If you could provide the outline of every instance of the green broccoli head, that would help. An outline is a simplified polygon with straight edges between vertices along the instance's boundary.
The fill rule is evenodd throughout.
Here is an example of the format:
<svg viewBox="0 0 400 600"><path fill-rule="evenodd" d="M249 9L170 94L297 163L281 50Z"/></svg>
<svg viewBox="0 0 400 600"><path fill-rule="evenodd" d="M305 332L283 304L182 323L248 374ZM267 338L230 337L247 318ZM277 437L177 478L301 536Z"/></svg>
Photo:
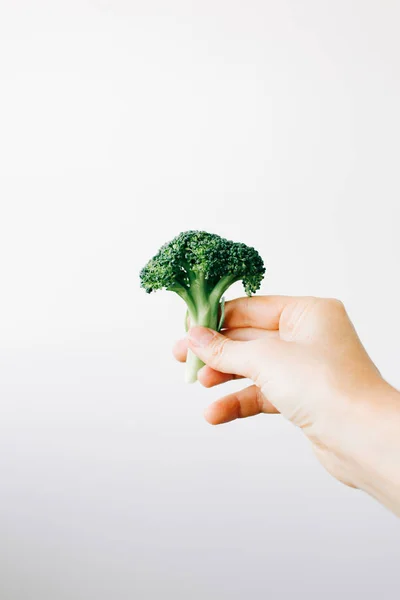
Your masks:
<svg viewBox="0 0 400 600"><path fill-rule="evenodd" d="M262 258L255 249L244 244L227 240L215 234L202 231L187 231L180 234L171 241L163 245L158 252L146 265L140 273L141 286L148 293L161 289L174 291L186 302L191 325L200 325L216 330L220 329L223 319L223 303L221 299L226 290L236 281L242 281L246 294L250 296L258 290L265 273L265 269ZM204 364L189 352L187 364L187 381L196 381L197 372Z"/></svg>
<svg viewBox="0 0 400 600"><path fill-rule="evenodd" d="M190 293L191 284L197 279L202 279L206 289L210 292L220 284L221 288L225 287L220 281L226 282L226 288L222 290L221 296L233 282L242 280L246 294L250 295L256 292L259 288L265 272L265 268L261 257L255 249L242 243L238 243L227 240L215 234L202 231L187 231L180 234L171 241L163 245L158 252L147 264L140 273L141 285L148 293L160 289L175 291L182 289Z"/></svg>

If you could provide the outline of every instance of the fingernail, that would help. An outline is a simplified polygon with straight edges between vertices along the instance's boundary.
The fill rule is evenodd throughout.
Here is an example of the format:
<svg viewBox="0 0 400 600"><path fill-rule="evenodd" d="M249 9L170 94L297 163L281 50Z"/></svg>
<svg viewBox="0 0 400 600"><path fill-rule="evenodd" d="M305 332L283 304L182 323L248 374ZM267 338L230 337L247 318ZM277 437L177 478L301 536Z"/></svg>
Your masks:
<svg viewBox="0 0 400 600"><path fill-rule="evenodd" d="M189 342L194 346L201 347L205 347L209 345L215 334L215 332L209 329L200 327L196 327L189 330L188 336Z"/></svg>

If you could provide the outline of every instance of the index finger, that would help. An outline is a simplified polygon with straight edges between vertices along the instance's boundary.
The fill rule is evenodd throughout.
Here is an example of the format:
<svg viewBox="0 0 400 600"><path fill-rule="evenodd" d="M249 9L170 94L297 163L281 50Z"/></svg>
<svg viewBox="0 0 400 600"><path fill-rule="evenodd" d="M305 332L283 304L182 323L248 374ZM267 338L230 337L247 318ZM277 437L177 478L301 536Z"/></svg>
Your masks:
<svg viewBox="0 0 400 600"><path fill-rule="evenodd" d="M296 299L288 296L256 296L252 297L243 297L225 302L225 315L223 328L231 328L254 327L271 330L279 330L279 326L280 318L284 309Z"/></svg>

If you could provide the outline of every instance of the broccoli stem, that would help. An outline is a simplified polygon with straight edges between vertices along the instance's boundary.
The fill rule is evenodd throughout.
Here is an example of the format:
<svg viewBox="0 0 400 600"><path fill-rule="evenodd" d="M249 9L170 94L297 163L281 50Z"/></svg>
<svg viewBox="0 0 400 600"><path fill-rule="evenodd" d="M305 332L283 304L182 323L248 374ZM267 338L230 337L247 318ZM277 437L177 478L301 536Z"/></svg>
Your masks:
<svg viewBox="0 0 400 600"><path fill-rule="evenodd" d="M204 365L204 363L189 349L187 353L186 363L185 378L185 383L195 383L197 380L197 376L198 372Z"/></svg>
<svg viewBox="0 0 400 600"><path fill-rule="evenodd" d="M190 272L190 287L186 288L176 285L168 289L177 292L185 302L188 309L187 315L189 318L191 327L198 326L206 327L217 331L219 330L220 322L219 310L222 296L226 290L238 277L228 276L220 280L214 288L210 289L207 281L202 273L196 273ZM205 364L190 350L188 350L186 362L185 382L189 383L193 383L197 381L197 373Z"/></svg>
<svg viewBox="0 0 400 600"><path fill-rule="evenodd" d="M188 308L188 313L191 327L198 326L206 327L214 330L218 330L219 318L219 313L220 297L212 299L205 289L205 285L201 285L197 288L192 283L191 295L193 299L193 303L189 303ZM198 372L205 364L190 350L188 350L186 365L185 379L187 383L193 383L197 381L197 376Z"/></svg>

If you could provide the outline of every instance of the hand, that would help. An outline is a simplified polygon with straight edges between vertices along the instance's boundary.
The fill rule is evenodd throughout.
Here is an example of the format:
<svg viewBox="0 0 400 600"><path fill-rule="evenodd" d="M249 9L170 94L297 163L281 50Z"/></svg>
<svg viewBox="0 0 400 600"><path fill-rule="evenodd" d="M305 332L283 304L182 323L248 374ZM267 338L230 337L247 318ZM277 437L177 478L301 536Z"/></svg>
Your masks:
<svg viewBox="0 0 400 600"><path fill-rule="evenodd" d="M254 297L239 299L226 303L224 329L220 334L204 328L194 328L189 331L188 338L177 343L173 351L177 359L184 362L188 347L207 364L199 373L199 380L205 387L211 387L238 377L246 377L254 381L254 385L227 396L212 404L206 411L206 419L213 424L225 423L234 419L265 413L280 413L303 430L312 443L317 456L325 468L338 479L354 487L366 487L359 481L366 477L360 465L365 462L364 470L369 468L367 458L358 454L363 446L371 445L371 431L382 416L380 410L392 403L393 389L383 379L362 345L342 303L333 299L274 297ZM390 401L379 404L376 400L390 397ZM396 396L397 415L400 404ZM400 452L398 467L400 471Z"/></svg>

